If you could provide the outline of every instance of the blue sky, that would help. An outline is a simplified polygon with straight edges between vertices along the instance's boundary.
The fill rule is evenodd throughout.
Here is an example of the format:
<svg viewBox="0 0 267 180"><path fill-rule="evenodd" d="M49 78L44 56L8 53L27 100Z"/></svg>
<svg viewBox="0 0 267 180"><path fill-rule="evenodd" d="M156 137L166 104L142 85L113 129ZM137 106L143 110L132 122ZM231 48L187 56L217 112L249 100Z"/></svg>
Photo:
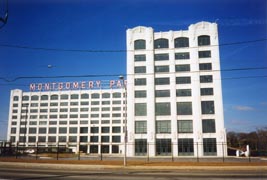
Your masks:
<svg viewBox="0 0 267 180"><path fill-rule="evenodd" d="M189 25L201 21L217 22L219 29L219 39L221 44L248 41L267 38L267 4L265 0L148 0L49 0L31 0L9 0L9 17L8 22L0 31L0 77L8 79L24 76L41 76L84 75L91 74L126 74L126 52L78 52L52 51L12 48L2 45L13 45L46 48L94 50L126 50L126 30L139 25L152 27L155 31L186 30ZM222 77L225 125L228 131L243 131L248 132L267 125L267 78L262 77L256 78L239 78L237 77L267 76L267 69L261 70L237 71L222 71ZM267 67L267 41L249 43L220 47L221 69L229 69L255 67ZM81 80L81 78L68 79L20 79L13 82L0 81L0 139L5 139L8 119L10 90L17 88L28 91L30 82L41 82ZM0 0L0 17L4 16L5 8L4 4L5 0ZM106 77L103 79L117 79L113 77ZM85 81L93 78L84 78ZM47 68L50 64L53 68ZM228 79L235 77L237 79Z"/></svg>

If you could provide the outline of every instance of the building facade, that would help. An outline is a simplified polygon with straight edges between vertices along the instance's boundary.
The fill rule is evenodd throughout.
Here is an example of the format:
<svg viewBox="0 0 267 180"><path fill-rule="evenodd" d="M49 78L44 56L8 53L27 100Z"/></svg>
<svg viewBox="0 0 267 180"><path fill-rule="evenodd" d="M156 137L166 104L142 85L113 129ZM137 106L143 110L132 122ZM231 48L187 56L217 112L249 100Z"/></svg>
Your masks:
<svg viewBox="0 0 267 180"><path fill-rule="evenodd" d="M76 84L58 84L30 85L31 92L25 92L18 90L11 90L8 135L8 139L14 143L22 143L26 146L36 146L37 141L39 146L48 146L54 144L66 146L74 151L83 151L87 153L94 153L125 154L129 156L201 156L226 156L226 132L224 126L220 64L217 23L200 22L189 26L188 30L161 32L156 32L150 27L137 27L127 30L127 85L117 84L119 88L102 89L96 82L98 89L93 89L93 82ZM78 90L70 90L72 86ZM114 80L110 85L116 84Z"/></svg>
<svg viewBox="0 0 267 180"><path fill-rule="evenodd" d="M160 156L168 155L179 156L221 156L226 155L226 132L224 126L220 63L217 23L199 22L199 23L190 25L188 30L182 31L154 32L153 28L140 26L132 29L127 29L127 101L132 103L127 103L127 114L128 142L134 145L127 152L129 156L141 155Z"/></svg>
<svg viewBox="0 0 267 180"><path fill-rule="evenodd" d="M86 153L101 153L117 154L122 153L121 141L123 136L123 117L125 113L125 100L123 89L91 90L79 90L57 91L25 92L17 89L11 91L9 124L8 133L8 140L14 143L18 143L27 147L35 147L37 142L39 147L59 146L65 146L75 152L82 151Z"/></svg>

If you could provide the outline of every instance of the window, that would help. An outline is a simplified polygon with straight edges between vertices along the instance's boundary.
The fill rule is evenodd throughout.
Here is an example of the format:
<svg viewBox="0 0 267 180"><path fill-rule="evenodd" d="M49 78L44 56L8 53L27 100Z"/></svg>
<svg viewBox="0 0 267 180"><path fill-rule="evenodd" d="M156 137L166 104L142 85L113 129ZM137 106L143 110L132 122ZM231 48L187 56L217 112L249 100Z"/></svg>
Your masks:
<svg viewBox="0 0 267 180"><path fill-rule="evenodd" d="M147 139L135 139L135 155L138 156L143 156L147 154Z"/></svg>
<svg viewBox="0 0 267 180"><path fill-rule="evenodd" d="M169 72L169 66L155 66L155 72Z"/></svg>
<svg viewBox="0 0 267 180"><path fill-rule="evenodd" d="M71 94L71 99L79 99L79 95L77 94Z"/></svg>
<svg viewBox="0 0 267 180"><path fill-rule="evenodd" d="M60 106L68 106L68 102L60 102Z"/></svg>
<svg viewBox="0 0 267 180"><path fill-rule="evenodd" d="M184 65L176 65L175 67L175 71L178 72L183 72L190 71L190 65L188 64Z"/></svg>
<svg viewBox="0 0 267 180"><path fill-rule="evenodd" d="M38 142L46 142L46 136L39 136L38 138Z"/></svg>
<svg viewBox="0 0 267 180"><path fill-rule="evenodd" d="M112 133L120 133L121 131L121 127L112 127Z"/></svg>
<svg viewBox="0 0 267 180"><path fill-rule="evenodd" d="M109 133L110 132L110 128L108 127L102 127L101 129L101 133Z"/></svg>
<svg viewBox="0 0 267 180"><path fill-rule="evenodd" d="M216 130L215 125L215 120L213 119L203 119L202 122L202 132L205 133L214 133L216 132L215 128Z"/></svg>
<svg viewBox="0 0 267 180"><path fill-rule="evenodd" d="M135 50L146 49L146 41L141 39L137 40L135 40L134 43L134 48Z"/></svg>
<svg viewBox="0 0 267 180"><path fill-rule="evenodd" d="M69 142L77 142L77 137L75 136L69 136Z"/></svg>
<svg viewBox="0 0 267 180"><path fill-rule="evenodd" d="M146 85L146 78L136 78L135 81L135 86L142 86Z"/></svg>
<svg viewBox="0 0 267 180"><path fill-rule="evenodd" d="M88 140L88 136L80 136L80 142L87 142Z"/></svg>
<svg viewBox="0 0 267 180"><path fill-rule="evenodd" d="M68 112L68 108L62 108L61 107L60 112Z"/></svg>
<svg viewBox="0 0 267 180"><path fill-rule="evenodd" d="M101 103L98 101L93 101L92 100L91 105L99 105Z"/></svg>
<svg viewBox="0 0 267 180"><path fill-rule="evenodd" d="M194 154L194 148L193 139L191 138L181 138L183 139L178 139L178 155L181 156L193 156Z"/></svg>
<svg viewBox="0 0 267 180"><path fill-rule="evenodd" d="M91 127L91 133L99 133L99 127Z"/></svg>
<svg viewBox="0 0 267 180"><path fill-rule="evenodd" d="M163 121L156 121L156 133L160 134L165 133L171 133L171 121L169 120L165 121L167 120Z"/></svg>
<svg viewBox="0 0 267 180"><path fill-rule="evenodd" d="M16 134L16 128L11 128L11 134ZM29 132L30 134L30 131Z"/></svg>
<svg viewBox="0 0 267 180"><path fill-rule="evenodd" d="M192 102L177 102L177 115L192 115Z"/></svg>
<svg viewBox="0 0 267 180"><path fill-rule="evenodd" d="M202 96L211 95L213 95L213 88L201 88L200 92Z"/></svg>
<svg viewBox="0 0 267 180"><path fill-rule="evenodd" d="M39 128L39 134L46 134L46 128Z"/></svg>
<svg viewBox="0 0 267 180"><path fill-rule="evenodd" d="M103 93L102 96L102 98L110 98L110 93Z"/></svg>
<svg viewBox="0 0 267 180"><path fill-rule="evenodd" d="M192 120L178 120L178 125L177 123L178 127L177 127L178 129L178 133L193 133L193 127Z"/></svg>
<svg viewBox="0 0 267 180"><path fill-rule="evenodd" d="M210 58L211 56L211 51L200 51L198 52L199 58Z"/></svg>
<svg viewBox="0 0 267 180"><path fill-rule="evenodd" d="M93 93L91 96L92 99L96 99L100 98L100 95L97 93Z"/></svg>
<svg viewBox="0 0 267 180"><path fill-rule="evenodd" d="M172 150L171 145L172 145L171 143L171 139L156 139L156 155L161 155L166 156L171 155Z"/></svg>
<svg viewBox="0 0 267 180"><path fill-rule="evenodd" d="M56 134L57 132L57 128L55 127L51 127L50 126L49 131L48 133L51 134Z"/></svg>
<svg viewBox="0 0 267 180"><path fill-rule="evenodd" d="M112 136L112 142L121 142L121 137L119 136Z"/></svg>
<svg viewBox="0 0 267 180"><path fill-rule="evenodd" d="M161 103L156 103L155 106L155 115L157 116L166 115L170 115L171 113L171 106L169 102L165 102Z"/></svg>
<svg viewBox="0 0 267 180"><path fill-rule="evenodd" d="M59 136L58 139L59 142L66 142L67 140L66 141L66 136Z"/></svg>
<svg viewBox="0 0 267 180"><path fill-rule="evenodd" d="M162 39L158 39L154 41L154 49L169 48L169 44L168 39L160 38Z"/></svg>
<svg viewBox="0 0 267 180"><path fill-rule="evenodd" d="M58 100L58 95L51 95L50 99L53 100Z"/></svg>
<svg viewBox="0 0 267 180"><path fill-rule="evenodd" d="M178 37L180 38L176 38L174 41L175 45L174 43L175 48L178 48L189 47L189 38L185 37Z"/></svg>
<svg viewBox="0 0 267 180"><path fill-rule="evenodd" d="M112 94L113 98L121 98L121 93L117 92L116 92Z"/></svg>
<svg viewBox="0 0 267 180"><path fill-rule="evenodd" d="M40 113L44 113L48 112L48 109L40 109Z"/></svg>
<svg viewBox="0 0 267 180"><path fill-rule="evenodd" d="M86 94L81 94L81 99L89 99L89 94L88 94L84 93Z"/></svg>
<svg viewBox="0 0 267 180"><path fill-rule="evenodd" d="M36 142L36 136L29 136L29 137L28 141L31 142Z"/></svg>
<svg viewBox="0 0 267 180"><path fill-rule="evenodd" d="M147 104L145 103L135 103L135 116L146 116L147 114Z"/></svg>
<svg viewBox="0 0 267 180"><path fill-rule="evenodd" d="M203 147L204 155L207 156L216 156L217 154L216 139L217 138L203 138Z"/></svg>
<svg viewBox="0 0 267 180"><path fill-rule="evenodd" d="M137 62L142 61L146 61L146 55L142 54L143 55L134 55L134 61Z"/></svg>
<svg viewBox="0 0 267 180"><path fill-rule="evenodd" d="M145 121L135 121L135 134L143 134L147 133L147 122Z"/></svg>
<svg viewBox="0 0 267 180"><path fill-rule="evenodd" d="M166 85L170 84L170 80L167 76L166 78L155 78L155 85Z"/></svg>
<svg viewBox="0 0 267 180"><path fill-rule="evenodd" d="M67 128L65 127L59 127L59 134L66 134L67 132Z"/></svg>
<svg viewBox="0 0 267 180"><path fill-rule="evenodd" d="M91 136L90 138L90 142L98 142L98 136Z"/></svg>
<svg viewBox="0 0 267 180"><path fill-rule="evenodd" d="M50 106L58 106L58 103L50 103Z"/></svg>
<svg viewBox="0 0 267 180"><path fill-rule="evenodd" d="M210 36L204 35L200 36L198 36L198 45L201 46L210 45Z"/></svg>
<svg viewBox="0 0 267 180"><path fill-rule="evenodd" d="M80 127L80 133L88 133L88 127Z"/></svg>
<svg viewBox="0 0 267 180"><path fill-rule="evenodd" d="M109 141L109 136L101 136L101 142L109 142L110 140Z"/></svg>
<svg viewBox="0 0 267 180"><path fill-rule="evenodd" d="M37 133L37 129L35 128L29 128L29 134L36 134Z"/></svg>
<svg viewBox="0 0 267 180"><path fill-rule="evenodd" d="M39 99L40 98L36 95L32 95L34 96L31 96L31 100L34 101L38 101Z"/></svg>
<svg viewBox="0 0 267 180"><path fill-rule="evenodd" d="M214 102L215 101L202 101L201 104L202 114L214 114L215 113Z"/></svg>
<svg viewBox="0 0 267 180"><path fill-rule="evenodd" d="M67 100L68 99L68 95L66 94L62 94L61 96L60 94L60 99L63 100Z"/></svg>
<svg viewBox="0 0 267 180"><path fill-rule="evenodd" d="M42 95L41 98L41 100L48 100L48 95Z"/></svg>
<svg viewBox="0 0 267 180"><path fill-rule="evenodd" d="M102 101L102 105L109 105L110 103L110 101Z"/></svg>
<svg viewBox="0 0 267 180"><path fill-rule="evenodd" d="M163 54L155 54L154 57L155 62L156 61L160 61L169 60L169 54L165 53Z"/></svg>
<svg viewBox="0 0 267 180"><path fill-rule="evenodd" d="M135 91L135 98L145 98L147 95L146 90L138 90L140 91Z"/></svg>
<svg viewBox="0 0 267 180"><path fill-rule="evenodd" d="M80 108L80 111L83 112L88 112L89 110L89 108Z"/></svg>
<svg viewBox="0 0 267 180"><path fill-rule="evenodd" d="M186 77L188 76L184 77L176 77L176 84L190 84L191 82L191 77Z"/></svg>
<svg viewBox="0 0 267 180"><path fill-rule="evenodd" d="M80 103L77 102L70 102L70 106L76 106Z"/></svg>
<svg viewBox="0 0 267 180"><path fill-rule="evenodd" d="M102 109L100 110L105 111L110 111L110 107L102 107Z"/></svg>
<svg viewBox="0 0 267 180"><path fill-rule="evenodd" d="M213 78L212 75L203 75L201 76L200 77L200 83L209 83L213 82Z"/></svg>
<svg viewBox="0 0 267 180"><path fill-rule="evenodd" d="M18 96L14 96L13 99L13 101L18 101L19 99L19 97Z"/></svg>
<svg viewBox="0 0 267 180"><path fill-rule="evenodd" d="M182 52L180 53L175 53L175 60L181 60L190 59L190 53L188 52Z"/></svg>
<svg viewBox="0 0 267 180"><path fill-rule="evenodd" d="M177 89L176 92L176 96L178 97L191 96L191 89Z"/></svg>
<svg viewBox="0 0 267 180"><path fill-rule="evenodd" d="M134 73L146 73L146 67L144 66L137 66L139 67L134 67Z"/></svg>
<svg viewBox="0 0 267 180"><path fill-rule="evenodd" d="M29 100L29 96L23 96L22 99L24 101L28 101Z"/></svg>
<svg viewBox="0 0 267 180"><path fill-rule="evenodd" d="M121 111L121 107L112 107L112 111Z"/></svg>
<svg viewBox="0 0 267 180"><path fill-rule="evenodd" d="M170 90L156 90L155 93L155 97L170 97Z"/></svg>
<svg viewBox="0 0 267 180"><path fill-rule="evenodd" d="M48 105L48 103L41 103L40 106L43 107L47 107Z"/></svg>
<svg viewBox="0 0 267 180"><path fill-rule="evenodd" d="M199 66L199 70L212 70L212 64L210 63L200 63Z"/></svg>
<svg viewBox="0 0 267 180"><path fill-rule="evenodd" d="M70 134L75 133L77 133L77 127L69 127L69 132Z"/></svg>

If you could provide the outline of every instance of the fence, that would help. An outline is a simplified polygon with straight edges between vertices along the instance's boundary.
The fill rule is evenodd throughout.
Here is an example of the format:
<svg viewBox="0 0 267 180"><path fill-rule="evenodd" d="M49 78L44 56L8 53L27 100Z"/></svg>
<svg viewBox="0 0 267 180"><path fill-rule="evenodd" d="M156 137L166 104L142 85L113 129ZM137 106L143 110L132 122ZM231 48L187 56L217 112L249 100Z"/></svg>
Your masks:
<svg viewBox="0 0 267 180"><path fill-rule="evenodd" d="M29 144L21 143L4 142L0 143L0 156L3 157L39 159L53 159L60 160L58 159L83 160L122 160L123 158L127 158L127 160L139 160L148 162L153 161L182 161L187 162L189 161L194 162L213 161L218 162L242 161L249 162L258 160L250 156L242 158L234 158L236 151L232 148L229 149L225 143L217 143L209 142L203 143L181 142L175 143L164 141L159 141L155 143L139 142L138 141L134 143L127 143L126 150L127 153L125 157L124 153L125 143L38 143L38 142Z"/></svg>

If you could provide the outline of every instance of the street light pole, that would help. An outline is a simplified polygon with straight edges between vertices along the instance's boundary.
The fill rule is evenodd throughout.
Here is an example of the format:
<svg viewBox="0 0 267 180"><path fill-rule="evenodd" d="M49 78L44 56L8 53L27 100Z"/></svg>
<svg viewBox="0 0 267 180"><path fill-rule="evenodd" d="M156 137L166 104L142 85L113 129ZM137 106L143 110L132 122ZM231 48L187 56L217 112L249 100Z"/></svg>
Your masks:
<svg viewBox="0 0 267 180"><path fill-rule="evenodd" d="M119 75L119 79L123 81L122 84L123 82L124 93L125 91L124 109L124 166L127 166L127 88L124 82L125 78L124 80L124 76L121 75L120 77Z"/></svg>

